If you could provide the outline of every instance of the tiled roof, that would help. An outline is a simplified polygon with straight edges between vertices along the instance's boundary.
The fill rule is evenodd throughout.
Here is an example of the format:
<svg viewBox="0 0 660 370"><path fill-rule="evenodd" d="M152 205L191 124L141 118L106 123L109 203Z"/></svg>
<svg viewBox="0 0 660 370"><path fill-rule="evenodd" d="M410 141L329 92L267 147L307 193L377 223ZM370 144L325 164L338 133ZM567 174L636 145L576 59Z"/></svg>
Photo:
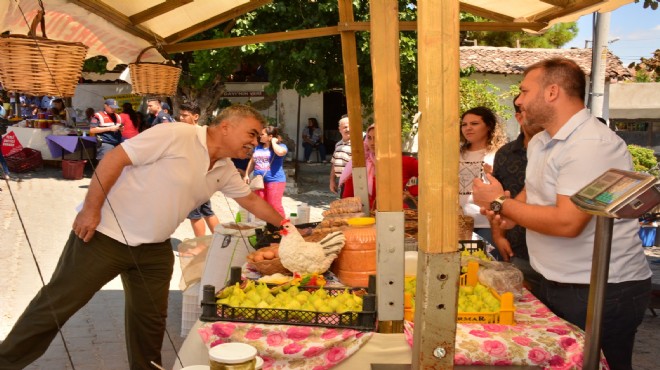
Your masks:
<svg viewBox="0 0 660 370"><path fill-rule="evenodd" d="M588 76L591 72L591 61L592 49L535 49L479 46L465 46L460 48L460 65L462 69L470 66L474 66L478 72L484 73L507 74L522 74L526 66L530 65L538 61L554 57L564 57L575 61L584 71ZM630 76L630 72L622 64L619 58L608 51L606 74L607 77L621 80Z"/></svg>

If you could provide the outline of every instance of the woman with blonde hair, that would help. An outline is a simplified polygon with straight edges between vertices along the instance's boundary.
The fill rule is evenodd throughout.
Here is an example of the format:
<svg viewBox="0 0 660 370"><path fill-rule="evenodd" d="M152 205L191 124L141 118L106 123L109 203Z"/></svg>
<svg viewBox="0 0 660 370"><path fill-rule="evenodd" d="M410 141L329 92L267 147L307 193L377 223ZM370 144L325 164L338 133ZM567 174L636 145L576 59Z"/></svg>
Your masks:
<svg viewBox="0 0 660 370"><path fill-rule="evenodd" d="M460 131L461 141L459 164L459 203L463 211L463 215L474 217L474 232L492 244L492 235L488 219L480 213L480 207L474 203L472 193L472 186L474 178L484 178L484 172L491 173L495 152L507 142L503 127L495 113L491 109L481 106L467 110L461 117Z"/></svg>

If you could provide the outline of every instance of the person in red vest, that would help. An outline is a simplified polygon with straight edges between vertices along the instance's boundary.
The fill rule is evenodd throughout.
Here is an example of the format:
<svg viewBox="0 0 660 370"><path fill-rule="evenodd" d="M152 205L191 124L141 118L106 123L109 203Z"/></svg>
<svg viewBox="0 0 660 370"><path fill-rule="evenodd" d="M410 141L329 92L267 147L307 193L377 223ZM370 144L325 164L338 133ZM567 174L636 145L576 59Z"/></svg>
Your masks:
<svg viewBox="0 0 660 370"><path fill-rule="evenodd" d="M120 115L114 112L119 108L115 99L106 99L104 105L104 110L96 113L93 117L90 126L90 133L96 136L100 144L97 151L96 159L101 160L106 153L113 149L123 141L122 134L123 126Z"/></svg>

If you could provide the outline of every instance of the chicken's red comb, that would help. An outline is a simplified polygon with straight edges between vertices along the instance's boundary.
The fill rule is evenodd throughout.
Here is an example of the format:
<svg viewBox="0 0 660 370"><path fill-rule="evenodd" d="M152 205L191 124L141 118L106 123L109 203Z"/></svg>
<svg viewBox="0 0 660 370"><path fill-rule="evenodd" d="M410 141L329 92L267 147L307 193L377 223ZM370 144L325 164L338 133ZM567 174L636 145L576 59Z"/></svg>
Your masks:
<svg viewBox="0 0 660 370"><path fill-rule="evenodd" d="M283 219L280 224L282 226L283 226L287 223L290 223L291 222L290 219Z"/></svg>

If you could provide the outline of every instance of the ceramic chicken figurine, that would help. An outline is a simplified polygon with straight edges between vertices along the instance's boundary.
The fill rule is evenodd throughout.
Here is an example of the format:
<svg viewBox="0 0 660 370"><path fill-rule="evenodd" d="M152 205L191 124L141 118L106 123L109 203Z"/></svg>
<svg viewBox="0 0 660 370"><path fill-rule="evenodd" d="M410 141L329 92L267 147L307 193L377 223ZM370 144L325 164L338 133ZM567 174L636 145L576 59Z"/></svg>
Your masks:
<svg viewBox="0 0 660 370"><path fill-rule="evenodd" d="M321 274L328 270L331 264L338 255L344 245L345 241L344 235L341 231L330 233L325 238L318 242L306 242L293 224L287 219L282 222L283 229L280 232L282 237L280 242L279 251L279 257L283 266L291 272L301 274Z"/></svg>

